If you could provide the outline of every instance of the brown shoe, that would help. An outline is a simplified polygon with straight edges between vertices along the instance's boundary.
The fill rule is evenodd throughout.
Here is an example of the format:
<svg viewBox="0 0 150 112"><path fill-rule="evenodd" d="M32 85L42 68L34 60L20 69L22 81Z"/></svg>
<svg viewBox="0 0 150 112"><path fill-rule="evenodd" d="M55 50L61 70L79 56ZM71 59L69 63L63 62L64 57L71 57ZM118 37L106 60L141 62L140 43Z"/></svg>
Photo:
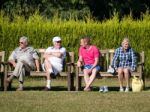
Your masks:
<svg viewBox="0 0 150 112"><path fill-rule="evenodd" d="M46 87L42 90L45 91L50 91L50 88Z"/></svg>
<svg viewBox="0 0 150 112"><path fill-rule="evenodd" d="M9 82L10 84L12 80L9 78L8 78L5 80L7 88L9 86Z"/></svg>
<svg viewBox="0 0 150 112"><path fill-rule="evenodd" d="M17 91L23 91L23 87L20 87L15 90Z"/></svg>

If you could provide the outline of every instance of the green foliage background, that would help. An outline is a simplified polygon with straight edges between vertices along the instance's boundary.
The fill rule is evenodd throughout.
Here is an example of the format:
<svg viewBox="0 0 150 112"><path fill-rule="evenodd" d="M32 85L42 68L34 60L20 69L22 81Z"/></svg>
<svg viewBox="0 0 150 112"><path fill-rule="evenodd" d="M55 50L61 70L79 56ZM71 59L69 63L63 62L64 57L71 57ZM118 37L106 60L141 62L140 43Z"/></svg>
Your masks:
<svg viewBox="0 0 150 112"><path fill-rule="evenodd" d="M81 20L72 19L66 20L64 19L62 20L57 17L57 14L50 20L43 17L38 14L35 13L34 15L30 16L27 20L20 16L16 16L13 21L12 21L1 12L0 19L0 50L10 51L14 49L18 44L19 38L24 35L29 37L30 43L33 47L38 48L47 48L47 47L52 45L51 41L54 36L58 36L62 37L63 42L62 44L66 47L68 51L74 51L77 57L78 50L79 46L79 42L80 38L84 36L88 36L91 37L92 43L96 45L101 49L115 48L119 47L122 40L125 36L128 36L131 42L131 46L133 47L135 51L144 51L145 53L145 72L147 76L150 76L150 40L149 42L150 36L150 16L147 14L143 15L143 20L139 20L135 21L136 20L131 19L131 17L126 17L121 21L118 20L118 16L116 15L112 18L109 20L105 20L101 22L95 21L91 19L88 17L81 21Z"/></svg>

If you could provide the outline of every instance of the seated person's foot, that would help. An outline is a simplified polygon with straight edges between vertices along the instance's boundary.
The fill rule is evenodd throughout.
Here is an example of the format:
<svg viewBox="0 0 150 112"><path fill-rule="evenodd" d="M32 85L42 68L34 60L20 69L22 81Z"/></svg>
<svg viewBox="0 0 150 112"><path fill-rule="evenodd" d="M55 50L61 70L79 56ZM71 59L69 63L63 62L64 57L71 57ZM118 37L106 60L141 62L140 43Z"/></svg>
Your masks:
<svg viewBox="0 0 150 112"><path fill-rule="evenodd" d="M20 87L15 90L17 91L23 91L23 87Z"/></svg>
<svg viewBox="0 0 150 112"><path fill-rule="evenodd" d="M7 87L12 80L12 77L11 76L9 77L5 80Z"/></svg>
<svg viewBox="0 0 150 112"><path fill-rule="evenodd" d="M46 87L42 90L45 91L50 91L50 88Z"/></svg>
<svg viewBox="0 0 150 112"><path fill-rule="evenodd" d="M129 87L126 87L125 90L125 92L129 92Z"/></svg>
<svg viewBox="0 0 150 112"><path fill-rule="evenodd" d="M91 88L90 87L86 88L85 86L84 91L91 91Z"/></svg>
<svg viewBox="0 0 150 112"><path fill-rule="evenodd" d="M8 77L6 80L7 83L10 83L11 81L10 77L9 79Z"/></svg>
<svg viewBox="0 0 150 112"><path fill-rule="evenodd" d="M120 92L124 92L124 90L121 86L119 90Z"/></svg>
<svg viewBox="0 0 150 112"><path fill-rule="evenodd" d="M9 76L6 80L7 83L10 83L12 80L14 76L13 74Z"/></svg>

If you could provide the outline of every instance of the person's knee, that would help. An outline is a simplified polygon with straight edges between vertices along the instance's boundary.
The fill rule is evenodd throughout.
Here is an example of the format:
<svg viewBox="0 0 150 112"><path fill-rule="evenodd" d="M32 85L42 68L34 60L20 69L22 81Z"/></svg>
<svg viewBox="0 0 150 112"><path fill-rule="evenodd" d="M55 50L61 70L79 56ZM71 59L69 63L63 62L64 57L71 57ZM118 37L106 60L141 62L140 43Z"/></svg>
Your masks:
<svg viewBox="0 0 150 112"><path fill-rule="evenodd" d="M125 69L123 70L124 74L129 74L129 69Z"/></svg>
<svg viewBox="0 0 150 112"><path fill-rule="evenodd" d="M83 71L86 75L88 73L88 69L84 69Z"/></svg>
<svg viewBox="0 0 150 112"><path fill-rule="evenodd" d="M48 60L45 60L44 63L46 65L49 63Z"/></svg>
<svg viewBox="0 0 150 112"><path fill-rule="evenodd" d="M93 74L97 74L98 72L96 68L95 67L92 71Z"/></svg>
<svg viewBox="0 0 150 112"><path fill-rule="evenodd" d="M123 69L122 68L118 68L118 74L123 74Z"/></svg>

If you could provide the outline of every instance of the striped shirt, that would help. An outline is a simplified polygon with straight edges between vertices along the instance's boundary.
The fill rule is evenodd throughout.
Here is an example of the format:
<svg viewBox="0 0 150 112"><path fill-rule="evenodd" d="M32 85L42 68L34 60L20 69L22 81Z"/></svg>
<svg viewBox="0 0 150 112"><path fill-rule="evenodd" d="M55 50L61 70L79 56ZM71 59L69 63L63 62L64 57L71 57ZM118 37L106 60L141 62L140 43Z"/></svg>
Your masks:
<svg viewBox="0 0 150 112"><path fill-rule="evenodd" d="M125 68L126 67L130 67L132 72L133 71L134 71L136 67L136 57L134 52L132 48L129 47L126 52L124 52L122 47L120 47L116 49L114 57L112 63L112 67L116 68L121 67Z"/></svg>

